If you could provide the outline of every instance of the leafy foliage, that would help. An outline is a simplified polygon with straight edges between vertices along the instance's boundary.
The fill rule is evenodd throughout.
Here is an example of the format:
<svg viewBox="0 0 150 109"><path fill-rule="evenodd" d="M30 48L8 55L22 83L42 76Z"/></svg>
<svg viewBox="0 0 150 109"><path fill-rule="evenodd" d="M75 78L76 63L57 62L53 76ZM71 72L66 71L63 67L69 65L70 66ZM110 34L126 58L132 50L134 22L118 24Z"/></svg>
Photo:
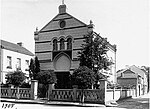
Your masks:
<svg viewBox="0 0 150 109"><path fill-rule="evenodd" d="M40 71L40 65L37 55L35 58L35 74L38 74Z"/></svg>
<svg viewBox="0 0 150 109"><path fill-rule="evenodd" d="M92 70L97 74L97 79L104 78L105 76L98 72L103 69L105 70L109 70L109 66L113 64L109 59L107 56L107 51L109 50L108 47L108 43L106 38L103 38L94 32L91 32L84 36L85 40L83 41L86 43L82 44L82 50L79 52L77 53L80 55L78 55L80 62L80 66L86 66Z"/></svg>
<svg viewBox="0 0 150 109"><path fill-rule="evenodd" d="M40 64L37 56L36 55L35 59L31 59L30 61L29 70L29 75L31 79L36 80L37 80L38 76L38 74L40 71Z"/></svg>
<svg viewBox="0 0 150 109"><path fill-rule="evenodd" d="M73 83L73 85L78 85L79 88L84 89L91 88L92 84L93 85L95 81L95 74L92 70L85 66L80 66L79 68L74 70L72 77Z"/></svg>
<svg viewBox="0 0 150 109"><path fill-rule="evenodd" d="M22 84L26 78L24 73L20 71L13 71L15 72L11 72L6 75L6 80L7 78L6 82L7 84L11 84L18 87L18 86Z"/></svg>
<svg viewBox="0 0 150 109"><path fill-rule="evenodd" d="M57 82L57 79L55 74L53 70L44 70L46 71L42 71L38 73L38 78L37 78L39 82L38 91L39 98L40 97L46 97L47 89L48 91L48 86L49 84L53 84Z"/></svg>
<svg viewBox="0 0 150 109"><path fill-rule="evenodd" d="M56 83L57 79L55 74L53 70L44 70L46 71L41 71L38 75L38 77L39 83L46 84L51 84Z"/></svg>
<svg viewBox="0 0 150 109"><path fill-rule="evenodd" d="M33 76L35 71L33 70L35 70L34 61L31 57L30 61L29 70L29 75L32 80L34 76Z"/></svg>

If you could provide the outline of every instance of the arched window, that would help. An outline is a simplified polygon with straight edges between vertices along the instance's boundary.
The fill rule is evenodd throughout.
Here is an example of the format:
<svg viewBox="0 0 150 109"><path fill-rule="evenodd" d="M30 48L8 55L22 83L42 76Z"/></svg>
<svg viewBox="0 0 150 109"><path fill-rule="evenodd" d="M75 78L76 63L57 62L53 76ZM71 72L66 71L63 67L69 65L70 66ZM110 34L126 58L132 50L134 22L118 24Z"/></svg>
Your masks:
<svg viewBox="0 0 150 109"><path fill-rule="evenodd" d="M72 49L72 40L73 39L69 38L67 40L67 49Z"/></svg>
<svg viewBox="0 0 150 109"><path fill-rule="evenodd" d="M55 52L58 48L57 44L57 40L55 38L53 41L53 49Z"/></svg>
<svg viewBox="0 0 150 109"><path fill-rule="evenodd" d="M62 39L60 39L60 50L66 49L65 48L65 41L62 37Z"/></svg>

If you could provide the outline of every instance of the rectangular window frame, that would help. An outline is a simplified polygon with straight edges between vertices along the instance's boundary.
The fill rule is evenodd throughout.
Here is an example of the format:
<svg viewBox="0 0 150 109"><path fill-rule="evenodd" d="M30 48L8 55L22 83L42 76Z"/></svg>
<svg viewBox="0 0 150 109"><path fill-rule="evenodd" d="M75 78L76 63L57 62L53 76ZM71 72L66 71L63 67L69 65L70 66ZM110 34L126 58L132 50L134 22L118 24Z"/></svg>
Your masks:
<svg viewBox="0 0 150 109"><path fill-rule="evenodd" d="M25 67L26 65L25 71L29 71L29 60L25 60Z"/></svg>
<svg viewBox="0 0 150 109"><path fill-rule="evenodd" d="M16 68L17 70L21 70L21 58L17 58L17 64Z"/></svg>
<svg viewBox="0 0 150 109"><path fill-rule="evenodd" d="M12 69L12 57L11 56L7 56L7 67L8 69Z"/></svg>

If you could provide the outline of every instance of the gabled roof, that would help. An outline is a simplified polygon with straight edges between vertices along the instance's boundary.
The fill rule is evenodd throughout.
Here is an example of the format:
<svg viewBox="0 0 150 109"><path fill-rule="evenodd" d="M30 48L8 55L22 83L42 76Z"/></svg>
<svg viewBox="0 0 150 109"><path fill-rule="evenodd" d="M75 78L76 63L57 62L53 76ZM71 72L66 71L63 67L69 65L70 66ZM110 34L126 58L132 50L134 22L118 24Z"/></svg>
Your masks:
<svg viewBox="0 0 150 109"><path fill-rule="evenodd" d="M139 68L134 65L132 66L128 67L130 68L124 69L123 69L117 72L118 77L121 73L125 73L128 69L129 70L134 73L139 75L140 76L144 78L144 74L146 73Z"/></svg>
<svg viewBox="0 0 150 109"><path fill-rule="evenodd" d="M133 72L138 73L138 75L141 75L139 76L144 77L145 72L143 71L139 68L134 65L130 67L130 70Z"/></svg>
<svg viewBox="0 0 150 109"><path fill-rule="evenodd" d="M80 27L85 27L89 25L87 25L74 17L66 12L66 6L67 5L63 4L59 6L59 13L46 25L39 31L40 32L38 33L51 31L56 30L54 31L59 30L71 28ZM66 23L65 27L62 28L61 29L59 25L62 20L64 20Z"/></svg>
<svg viewBox="0 0 150 109"><path fill-rule="evenodd" d="M70 28L78 26L88 26L86 24L76 18L71 15L67 13L63 13L65 14L58 14L47 24L38 32L40 32L52 30L62 29L59 27L59 21L63 19L63 21L64 19L67 23L65 28Z"/></svg>
<svg viewBox="0 0 150 109"><path fill-rule="evenodd" d="M1 40L0 41L0 45L2 49L6 49L12 51L24 54L31 56L34 56L34 54L25 48L17 44L12 43L7 41Z"/></svg>
<svg viewBox="0 0 150 109"><path fill-rule="evenodd" d="M86 27L91 28L91 26L93 29L93 25L92 27L90 23L89 25L88 25L78 19L71 15L66 12L66 5L60 5L59 8L59 13L48 23L36 34L44 32L56 31L68 29L73 28L79 27L77 28L82 27ZM116 50L116 45L111 45L107 40L108 47L109 49L115 52L116 52L117 48ZM66 26L64 28L60 28L59 24L61 20L65 20L66 22ZM97 35L100 35L95 32L94 33Z"/></svg>

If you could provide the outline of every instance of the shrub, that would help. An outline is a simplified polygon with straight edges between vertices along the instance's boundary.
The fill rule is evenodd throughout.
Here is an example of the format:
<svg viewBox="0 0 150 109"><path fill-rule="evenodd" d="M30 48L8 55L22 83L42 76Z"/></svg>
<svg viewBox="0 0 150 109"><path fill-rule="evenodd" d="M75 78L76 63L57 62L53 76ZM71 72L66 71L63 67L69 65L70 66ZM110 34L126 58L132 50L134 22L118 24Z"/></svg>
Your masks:
<svg viewBox="0 0 150 109"><path fill-rule="evenodd" d="M21 85L25 80L26 79L25 74L21 71L13 71L15 72L11 72L6 75L6 80L7 78L6 83L7 84L11 84L17 87Z"/></svg>

